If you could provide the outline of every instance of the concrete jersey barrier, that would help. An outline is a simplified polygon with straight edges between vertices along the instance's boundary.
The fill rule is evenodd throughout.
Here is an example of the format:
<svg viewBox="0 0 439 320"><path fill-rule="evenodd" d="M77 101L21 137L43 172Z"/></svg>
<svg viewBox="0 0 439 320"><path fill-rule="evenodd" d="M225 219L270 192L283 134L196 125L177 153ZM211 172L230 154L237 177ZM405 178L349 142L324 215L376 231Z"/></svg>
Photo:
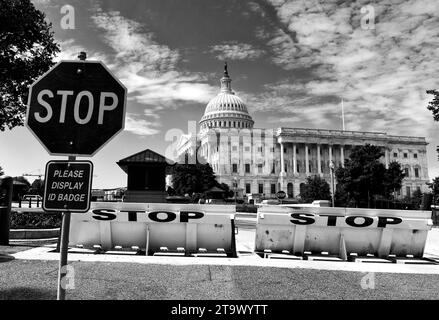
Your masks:
<svg viewBox="0 0 439 320"><path fill-rule="evenodd" d="M345 260L350 253L355 253L362 256L372 254L380 257L413 255L415 257L422 257L428 232L432 228L431 212L427 211L371 209L315 207L293 205L291 206L264 206L259 208L256 228L255 251L260 252L267 250L274 252L280 252L287 250L292 253L302 255L306 250L315 253L327 252L339 256Z"/></svg>
<svg viewBox="0 0 439 320"><path fill-rule="evenodd" d="M101 246L103 250L110 250L117 246L130 248L134 246L145 250L150 254L157 252L163 247L173 250L183 247L186 253L197 252L201 247L211 252L221 248L230 256L236 255L233 222L235 210L234 206L218 205L142 203L107 203L93 202L89 211L85 213L72 213L69 242L69 246L81 245L85 247Z"/></svg>

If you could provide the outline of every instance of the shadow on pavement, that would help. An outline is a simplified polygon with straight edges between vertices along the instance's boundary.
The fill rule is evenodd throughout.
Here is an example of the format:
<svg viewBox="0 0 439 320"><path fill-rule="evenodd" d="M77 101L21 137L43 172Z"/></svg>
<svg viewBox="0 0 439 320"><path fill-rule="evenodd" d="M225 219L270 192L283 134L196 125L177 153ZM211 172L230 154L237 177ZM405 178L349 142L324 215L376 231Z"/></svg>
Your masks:
<svg viewBox="0 0 439 320"><path fill-rule="evenodd" d="M7 254L0 254L0 263L4 262L8 262L15 259L16 258L12 256Z"/></svg>
<svg viewBox="0 0 439 320"><path fill-rule="evenodd" d="M56 290L41 289L35 288L17 287L19 288L12 288L0 290L0 300L56 300L57 294Z"/></svg>

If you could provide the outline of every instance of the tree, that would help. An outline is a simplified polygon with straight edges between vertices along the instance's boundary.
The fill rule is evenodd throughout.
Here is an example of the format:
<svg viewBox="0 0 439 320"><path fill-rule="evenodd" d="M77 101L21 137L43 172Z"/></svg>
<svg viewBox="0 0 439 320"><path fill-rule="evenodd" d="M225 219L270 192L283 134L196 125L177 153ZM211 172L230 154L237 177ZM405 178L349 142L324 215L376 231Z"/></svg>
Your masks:
<svg viewBox="0 0 439 320"><path fill-rule="evenodd" d="M220 187L216 179L213 169L207 162L205 158L200 155L199 150L200 146L198 145L195 150L195 152L190 152L191 150L185 153L181 154L173 168L172 179L173 188L178 196L187 194L191 195L194 193L203 193L214 186ZM195 162L195 164L191 163Z"/></svg>
<svg viewBox="0 0 439 320"><path fill-rule="evenodd" d="M195 192L196 193L202 193L211 188L218 185L212 167L208 164L178 164L178 163L174 165L173 172L173 187L175 191L178 195L185 195L186 193L190 195Z"/></svg>
<svg viewBox="0 0 439 320"><path fill-rule="evenodd" d="M439 193L439 177L435 177L432 182L427 184L432 191L433 197L433 204L436 204Z"/></svg>
<svg viewBox="0 0 439 320"><path fill-rule="evenodd" d="M423 193L422 195L421 210L423 210L427 211L431 209L431 207L433 200L433 194L430 192L426 193Z"/></svg>
<svg viewBox="0 0 439 320"><path fill-rule="evenodd" d="M435 195L438 195L439 193L439 177L435 177L431 183L427 183L428 187L433 191L431 192Z"/></svg>
<svg viewBox="0 0 439 320"><path fill-rule="evenodd" d="M384 184L384 197L388 197L393 193L401 188L403 178L405 177L404 171L401 169L401 165L397 162L393 161L389 164L389 168L385 172L383 184Z"/></svg>
<svg viewBox="0 0 439 320"><path fill-rule="evenodd" d="M434 97L432 101L430 101L427 107L428 110L432 111L434 120L437 121L439 121L439 91L435 90L429 90L425 93L434 95Z"/></svg>
<svg viewBox="0 0 439 320"><path fill-rule="evenodd" d="M26 185L27 185L28 188L32 187L31 186L30 182L24 177L22 176L16 176L18 177L14 177L13 180L16 181L24 183Z"/></svg>
<svg viewBox="0 0 439 320"><path fill-rule="evenodd" d="M4 131L7 127L11 129L16 126L23 125L29 85L33 82L54 64L53 59L59 51L59 46L53 40L52 24L45 21L45 15L34 7L30 0L2 0L0 7L0 121L0 131Z"/></svg>
<svg viewBox="0 0 439 320"><path fill-rule="evenodd" d="M37 194L43 196L44 192L44 180L40 179L35 179L31 185L31 187L28 191L29 194Z"/></svg>
<svg viewBox="0 0 439 320"><path fill-rule="evenodd" d="M0 167L0 175L1 177L4 173L2 167Z"/></svg>
<svg viewBox="0 0 439 320"><path fill-rule="evenodd" d="M427 107L428 110L432 111L433 115L433 119L436 121L439 121L439 91L435 90L429 90L425 93L434 95L434 97L432 101L430 101ZM439 149L437 149L438 154L439 153Z"/></svg>
<svg viewBox="0 0 439 320"><path fill-rule="evenodd" d="M423 198L423 195L421 191L419 190L415 190L412 195L411 197L407 197L405 200L410 203L413 208L414 209L418 210L420 209Z"/></svg>
<svg viewBox="0 0 439 320"><path fill-rule="evenodd" d="M354 200L358 206L370 206L371 200L375 196L379 195L387 198L395 190L400 190L404 175L399 164L395 161L390 164L388 169L380 162L380 158L385 154L380 147L367 144L366 145L354 147L349 158L345 162L345 168L339 167L336 171L337 182L341 185L339 189L348 194L347 202Z"/></svg>
<svg viewBox="0 0 439 320"><path fill-rule="evenodd" d="M300 195L301 199L305 202L309 203L315 200L330 200L331 198L330 186L324 179L317 175L315 176L308 176L306 182L303 188L303 192Z"/></svg>
<svg viewBox="0 0 439 320"><path fill-rule="evenodd" d="M352 197L351 198L349 192L346 191L345 186L346 185L341 184L337 184L336 187L336 191L334 197L335 206L338 207L349 207L354 205L355 203Z"/></svg>
<svg viewBox="0 0 439 320"><path fill-rule="evenodd" d="M169 186L168 185L167 192L168 196L175 196L176 194L175 189Z"/></svg>
<svg viewBox="0 0 439 320"><path fill-rule="evenodd" d="M25 177L21 176L16 176L18 177L13 177L13 193L12 198L15 202L16 201L20 200L25 193L26 195L32 185L30 183Z"/></svg>
<svg viewBox="0 0 439 320"><path fill-rule="evenodd" d="M224 190L226 198L227 197L234 197L234 190L231 190L229 186L225 183L222 183L218 185L218 187Z"/></svg>

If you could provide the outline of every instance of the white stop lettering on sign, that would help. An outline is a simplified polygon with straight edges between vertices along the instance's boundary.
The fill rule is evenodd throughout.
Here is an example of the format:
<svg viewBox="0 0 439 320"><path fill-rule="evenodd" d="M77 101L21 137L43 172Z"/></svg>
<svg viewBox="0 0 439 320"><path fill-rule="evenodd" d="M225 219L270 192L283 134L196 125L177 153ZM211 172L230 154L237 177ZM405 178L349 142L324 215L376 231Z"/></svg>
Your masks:
<svg viewBox="0 0 439 320"><path fill-rule="evenodd" d="M75 98L73 108L74 121L80 125L89 123L92 117L95 105L93 96L91 92L85 90L80 92L79 92ZM118 98L116 94L112 92L100 92L98 122L97 124L102 125L105 111L110 111L115 109L118 104ZM54 94L50 89L46 89L38 92L37 100L40 105L46 109L46 115L42 116L39 111L34 113L35 118L38 122L43 123L50 121L53 115L53 111L52 107L48 101L44 100L44 97L54 99ZM64 123L66 114L67 104L69 97L74 95L73 91L63 90L59 90L55 93L61 97L61 106L59 119L59 123ZM80 104L83 99L87 100L86 106L87 110L86 116L83 118L80 117ZM111 100L111 104L105 104L106 100Z"/></svg>

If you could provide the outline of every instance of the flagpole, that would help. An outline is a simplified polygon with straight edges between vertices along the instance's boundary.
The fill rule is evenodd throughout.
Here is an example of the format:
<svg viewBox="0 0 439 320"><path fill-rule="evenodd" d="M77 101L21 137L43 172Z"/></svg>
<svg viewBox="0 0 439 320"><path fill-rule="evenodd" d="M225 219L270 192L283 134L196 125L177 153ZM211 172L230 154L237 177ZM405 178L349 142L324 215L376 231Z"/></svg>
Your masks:
<svg viewBox="0 0 439 320"><path fill-rule="evenodd" d="M344 108L343 97L341 101L342 109L342 128L344 132L345 130L345 125L344 112Z"/></svg>

